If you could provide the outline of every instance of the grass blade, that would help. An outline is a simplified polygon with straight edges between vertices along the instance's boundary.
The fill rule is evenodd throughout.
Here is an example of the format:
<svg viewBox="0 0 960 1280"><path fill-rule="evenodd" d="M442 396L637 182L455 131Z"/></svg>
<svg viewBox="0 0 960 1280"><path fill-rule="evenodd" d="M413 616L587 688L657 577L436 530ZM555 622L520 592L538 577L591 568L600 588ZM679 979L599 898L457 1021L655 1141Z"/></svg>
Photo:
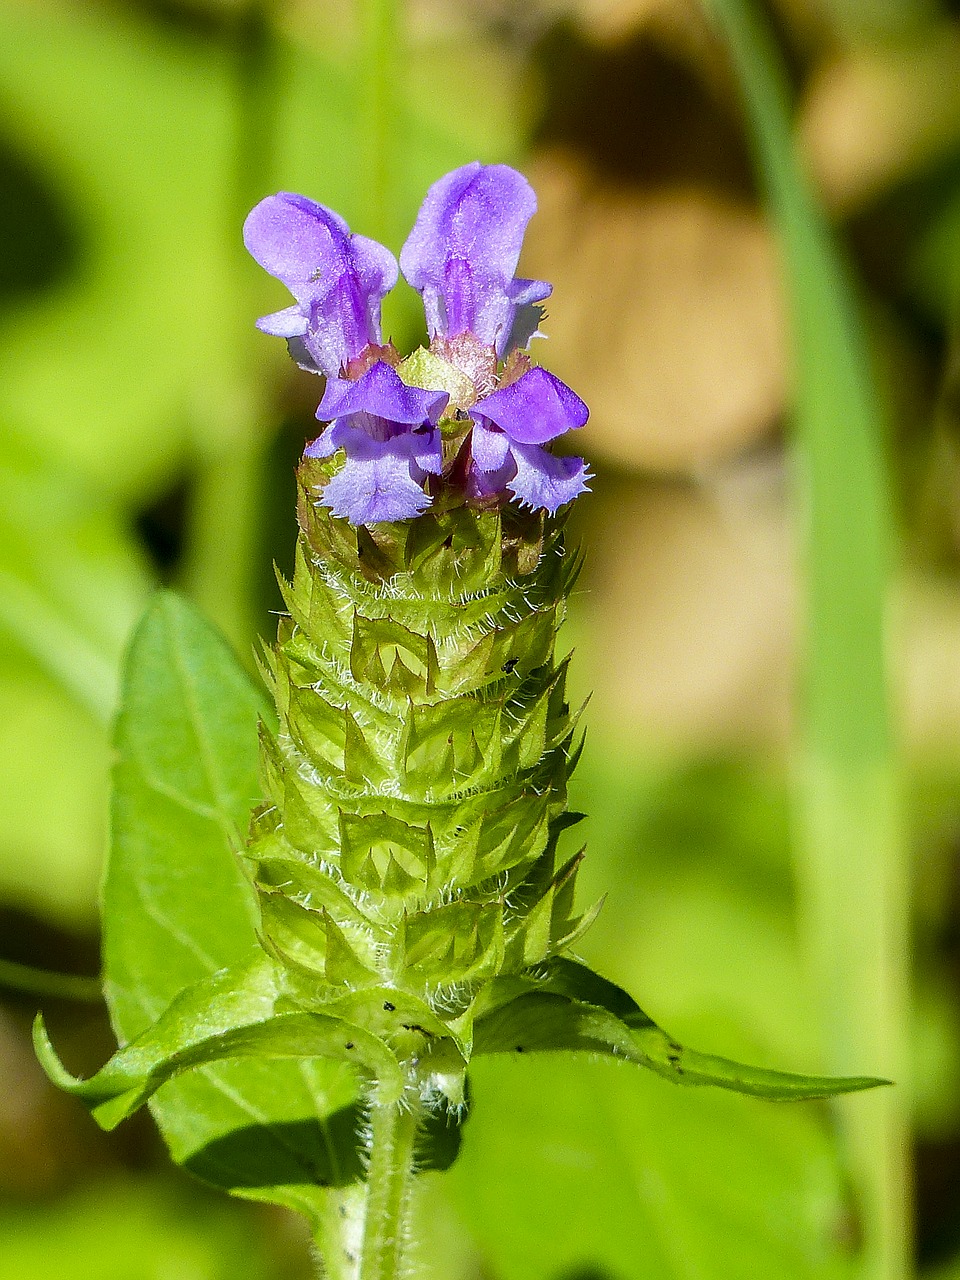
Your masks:
<svg viewBox="0 0 960 1280"><path fill-rule="evenodd" d="M797 866L805 930L824 1011L827 1068L832 1071L878 1071L904 1083L908 976L906 954L908 899L905 851L899 809L898 761L891 719L887 648L892 522L882 443L882 424L855 295L825 220L795 161L784 72L776 46L750 0L712 0L711 7L727 41L746 103L758 167L781 243L796 379L795 452L804 590L803 665L797 747ZM862 1274L872 1280L898 1280L909 1273L906 1090L900 1087L858 1101L842 1111L852 1170L863 1216Z"/></svg>

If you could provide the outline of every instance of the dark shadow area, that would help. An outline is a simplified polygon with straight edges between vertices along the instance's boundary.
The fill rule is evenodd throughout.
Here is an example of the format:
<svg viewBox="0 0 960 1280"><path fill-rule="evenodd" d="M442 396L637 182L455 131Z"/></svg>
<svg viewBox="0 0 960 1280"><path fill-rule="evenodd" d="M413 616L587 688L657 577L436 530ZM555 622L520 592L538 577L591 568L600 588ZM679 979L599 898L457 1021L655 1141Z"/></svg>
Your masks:
<svg viewBox="0 0 960 1280"><path fill-rule="evenodd" d="M960 1250L960 1216L955 1209L960 1202L960 1137L954 1136L938 1141L919 1142L916 1154L916 1176L915 1201L917 1216L917 1261L921 1267L932 1267L948 1263Z"/></svg>
<svg viewBox="0 0 960 1280"><path fill-rule="evenodd" d="M222 43L236 24L233 6L212 6L185 0L131 0L125 7L142 14L150 21L180 37L211 44Z"/></svg>
<svg viewBox="0 0 960 1280"><path fill-rule="evenodd" d="M916 1217L916 1256L919 1265L932 1267L946 1263L960 1252L960 1214L956 1211L960 1201L960 1135L954 1126L954 1132L945 1132L934 1138L921 1138L916 1144L914 1162L914 1209ZM945 968L954 991L960 990L960 840L955 835L951 852L949 879L944 886L947 897L946 908L932 937L926 941L933 953L931 957L939 968ZM924 945L920 943L920 964L924 963Z"/></svg>
<svg viewBox="0 0 960 1280"><path fill-rule="evenodd" d="M78 229L66 205L47 183L43 172L15 150L0 131L0 307L11 300L53 288L74 271L81 257L82 245Z"/></svg>
<svg viewBox="0 0 960 1280"><path fill-rule="evenodd" d="M591 1265L564 1272L553 1280L615 1280L611 1273Z"/></svg>
<svg viewBox="0 0 960 1280"><path fill-rule="evenodd" d="M361 1136L365 1121L364 1107L356 1103L335 1112L324 1121L306 1120L239 1129L206 1145L185 1162L184 1167L207 1183L230 1189L250 1189L284 1185L311 1184L323 1187L342 1187L363 1179L364 1169ZM418 1171L442 1171L450 1167L459 1153L462 1127L456 1118L431 1113L417 1141L416 1160Z"/></svg>
<svg viewBox="0 0 960 1280"><path fill-rule="evenodd" d="M0 958L46 970L88 976L98 974L100 966L99 943L95 936L75 933L59 928L48 920L8 904L1 904L0 909Z"/></svg>
<svg viewBox="0 0 960 1280"><path fill-rule="evenodd" d="M645 188L696 181L729 192L751 195L756 188L735 105L720 101L689 66L641 33L611 46L591 43L570 24L562 23L550 29L534 51L534 63L543 87L544 106L534 139L537 146L565 146L583 154L602 176Z"/></svg>
<svg viewBox="0 0 960 1280"><path fill-rule="evenodd" d="M418 1137L415 1157L417 1168L422 1172L432 1171L443 1172L452 1166L460 1152L463 1125L468 1116L470 1091L468 1080L467 1085L467 1107L458 1115L448 1112L430 1113Z"/></svg>
<svg viewBox="0 0 960 1280"><path fill-rule="evenodd" d="M192 495L191 477L185 474L180 476L161 495L135 515L135 527L149 555L161 583L166 585L172 581L182 558L186 539L186 523Z"/></svg>
<svg viewBox="0 0 960 1280"><path fill-rule="evenodd" d="M306 1120L238 1129L208 1144L187 1160L184 1167L204 1181L221 1187L250 1189L286 1185L346 1186L363 1177L358 1137L362 1116L359 1106L352 1105L334 1113L324 1121Z"/></svg>
<svg viewBox="0 0 960 1280"><path fill-rule="evenodd" d="M941 361L943 352L943 320L917 304L914 288L909 276L914 246L955 200L960 189L960 150L956 150L909 179L898 183L875 197L849 221L847 227L858 265L868 286L891 301L905 322L915 327L930 346L930 357Z"/></svg>

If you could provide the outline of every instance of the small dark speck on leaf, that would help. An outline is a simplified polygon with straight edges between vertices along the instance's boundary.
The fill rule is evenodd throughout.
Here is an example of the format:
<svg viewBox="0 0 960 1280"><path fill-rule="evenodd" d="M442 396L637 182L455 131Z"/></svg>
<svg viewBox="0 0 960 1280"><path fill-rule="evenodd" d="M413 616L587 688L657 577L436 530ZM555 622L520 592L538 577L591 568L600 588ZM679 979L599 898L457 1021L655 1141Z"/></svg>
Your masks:
<svg viewBox="0 0 960 1280"><path fill-rule="evenodd" d="M383 1010L389 1012L395 1011L396 1006L392 1003L388 1001L384 1001L383 1006Z"/></svg>
<svg viewBox="0 0 960 1280"><path fill-rule="evenodd" d="M516 1052L519 1053L523 1053L525 1048L521 1045L517 1045L516 1048Z"/></svg>
<svg viewBox="0 0 960 1280"><path fill-rule="evenodd" d="M351 1050L355 1048L354 1042L347 1042L344 1049Z"/></svg>
<svg viewBox="0 0 960 1280"><path fill-rule="evenodd" d="M509 659L503 664L502 669L505 674L511 674L517 666L519 660L515 657Z"/></svg>

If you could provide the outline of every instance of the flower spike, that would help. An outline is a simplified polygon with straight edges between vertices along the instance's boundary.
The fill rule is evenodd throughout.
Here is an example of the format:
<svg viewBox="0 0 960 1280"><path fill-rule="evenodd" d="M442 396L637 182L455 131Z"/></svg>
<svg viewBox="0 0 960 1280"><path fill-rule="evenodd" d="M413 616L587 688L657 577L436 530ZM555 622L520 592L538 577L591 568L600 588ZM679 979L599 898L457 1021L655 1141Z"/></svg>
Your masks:
<svg viewBox="0 0 960 1280"><path fill-rule="evenodd" d="M406 281L422 293L430 338L454 338L468 332L503 356L516 346L525 346L536 329L541 310L537 305L552 293L549 283L514 277L526 226L537 208L535 194L523 175L505 165L485 166L475 161L442 177L430 188L399 258Z"/></svg>
<svg viewBox="0 0 960 1280"><path fill-rule="evenodd" d="M552 441L587 422L587 405L522 351L544 284L514 278L522 236L536 201L521 174L474 163L433 186L403 254L406 276L423 292L433 341L405 357L380 341L379 304L398 271L386 249L353 235L332 212L299 196L271 196L252 211L245 230L251 253L292 290L296 305L259 321L327 376L317 417L328 426L306 447L298 471L298 540L291 580L277 577L285 607L261 668L277 713L271 716L226 642L184 602L161 592L132 640L118 725L114 841L106 884L111 944L106 951L105 997L124 1044L90 1079L75 1078L59 1060L40 1019L35 1026L35 1051L52 1082L79 1099L108 1130L149 1101L178 1163L238 1195L302 1210L309 1218L325 1276L393 1280L413 1275L408 1247L418 1174L450 1167L469 1105L467 1073L476 1056L575 1051L634 1064L677 1084L719 1087L772 1100L823 1098L885 1083L867 1076L835 1079L779 1073L684 1048L617 986L569 956L602 905L577 909L576 877L584 851L563 846L583 815L568 811L568 783L584 745L556 638L583 560L565 547L566 505L587 487L584 460L550 453Z"/></svg>
<svg viewBox="0 0 960 1280"><path fill-rule="evenodd" d="M370 344L380 344L380 303L399 278L397 263L390 251L375 241L351 233L345 221L333 211L305 197L284 192L263 199L247 217L243 230L245 246L258 263L285 284L296 300L295 305L261 318L256 324L264 332L287 339L294 358L306 368L334 377Z"/></svg>

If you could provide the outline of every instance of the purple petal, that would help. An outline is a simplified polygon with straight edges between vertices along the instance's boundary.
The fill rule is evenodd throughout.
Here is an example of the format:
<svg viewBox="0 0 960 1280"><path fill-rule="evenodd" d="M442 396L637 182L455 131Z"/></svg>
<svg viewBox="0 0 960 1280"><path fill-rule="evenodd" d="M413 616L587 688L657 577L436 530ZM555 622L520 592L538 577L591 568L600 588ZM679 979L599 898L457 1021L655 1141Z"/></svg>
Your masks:
<svg viewBox="0 0 960 1280"><path fill-rule="evenodd" d="M495 471L485 472L475 467L470 469L467 482L467 495L473 498L486 498L503 494L509 482L516 474L516 466L511 455L509 455L503 467Z"/></svg>
<svg viewBox="0 0 960 1280"><path fill-rule="evenodd" d="M408 436L386 441L376 441L361 431L356 431L356 438L348 447L346 460L342 468L324 487L319 501L336 515L355 525L410 519L422 513L430 504L430 499L412 474L408 446L393 447Z"/></svg>
<svg viewBox="0 0 960 1280"><path fill-rule="evenodd" d="M483 472L499 471L506 464L510 451L510 441L503 432L489 429L481 421L476 423L473 429L471 443L471 454L473 462L478 469Z"/></svg>
<svg viewBox="0 0 960 1280"><path fill-rule="evenodd" d="M360 428L350 426L347 422L341 420L334 422L315 439L307 444L304 449L304 455L309 457L324 458L330 456L341 448L348 449Z"/></svg>
<svg viewBox="0 0 960 1280"><path fill-rule="evenodd" d="M543 368L537 366L527 371L515 382L502 387L480 401L470 412L475 421L485 418L500 427L513 442L523 444L540 444L555 438L570 429L582 427L590 414L587 406L567 385Z"/></svg>
<svg viewBox="0 0 960 1280"><path fill-rule="evenodd" d="M441 475L443 464L442 439L439 429L432 428L422 431L415 431L396 438L394 444L410 454L411 469L416 478L422 480L428 474Z"/></svg>
<svg viewBox="0 0 960 1280"><path fill-rule="evenodd" d="M406 280L422 294L431 337L455 337L467 331L504 354L510 341L517 308L549 296L550 286L545 283L513 280L525 230L536 208L536 195L522 174L505 165L486 166L475 161L442 177L430 188L399 258Z"/></svg>
<svg viewBox="0 0 960 1280"><path fill-rule="evenodd" d="M308 321L299 306L295 305L259 318L256 322L256 327L264 333L289 339L303 336L308 330Z"/></svg>
<svg viewBox="0 0 960 1280"><path fill-rule="evenodd" d="M426 422L436 423L450 398L447 392L424 390L406 385L391 366L382 361L377 361L357 381L329 378L316 415L319 420L327 421L360 413L372 415L393 423L416 425Z"/></svg>
<svg viewBox="0 0 960 1280"><path fill-rule="evenodd" d="M296 333L281 336L302 338L303 346L321 371L333 376L369 344L380 342L380 308L383 297L396 282L398 271L395 257L377 242L350 233L345 221L331 210L302 196L284 192L263 199L249 214L244 225L244 243L257 262L286 285L295 298L307 325Z"/></svg>
<svg viewBox="0 0 960 1280"><path fill-rule="evenodd" d="M517 469L516 474L506 485L520 503L535 508L542 508L552 515L560 507L588 489L587 480L591 478L583 458L554 455L535 444L513 444L511 451Z"/></svg>
<svg viewBox="0 0 960 1280"><path fill-rule="evenodd" d="M511 301L516 305L509 339L505 349L505 355L513 350L525 350L529 345L533 337L538 336L540 324L545 316L544 308L538 304L551 295L552 287L547 282L517 278L512 283Z"/></svg>
<svg viewBox="0 0 960 1280"><path fill-rule="evenodd" d="M299 300L301 292L312 298L313 291L306 288L319 268L327 268L342 256L350 238L349 228L344 220L333 211L305 197L290 193L282 192L261 200L246 218L243 230L244 243L250 253L263 268L283 282Z"/></svg>
<svg viewBox="0 0 960 1280"><path fill-rule="evenodd" d="M547 299L552 294L552 284L542 281L516 277L507 288L511 301L518 306L525 306L541 302Z"/></svg>

